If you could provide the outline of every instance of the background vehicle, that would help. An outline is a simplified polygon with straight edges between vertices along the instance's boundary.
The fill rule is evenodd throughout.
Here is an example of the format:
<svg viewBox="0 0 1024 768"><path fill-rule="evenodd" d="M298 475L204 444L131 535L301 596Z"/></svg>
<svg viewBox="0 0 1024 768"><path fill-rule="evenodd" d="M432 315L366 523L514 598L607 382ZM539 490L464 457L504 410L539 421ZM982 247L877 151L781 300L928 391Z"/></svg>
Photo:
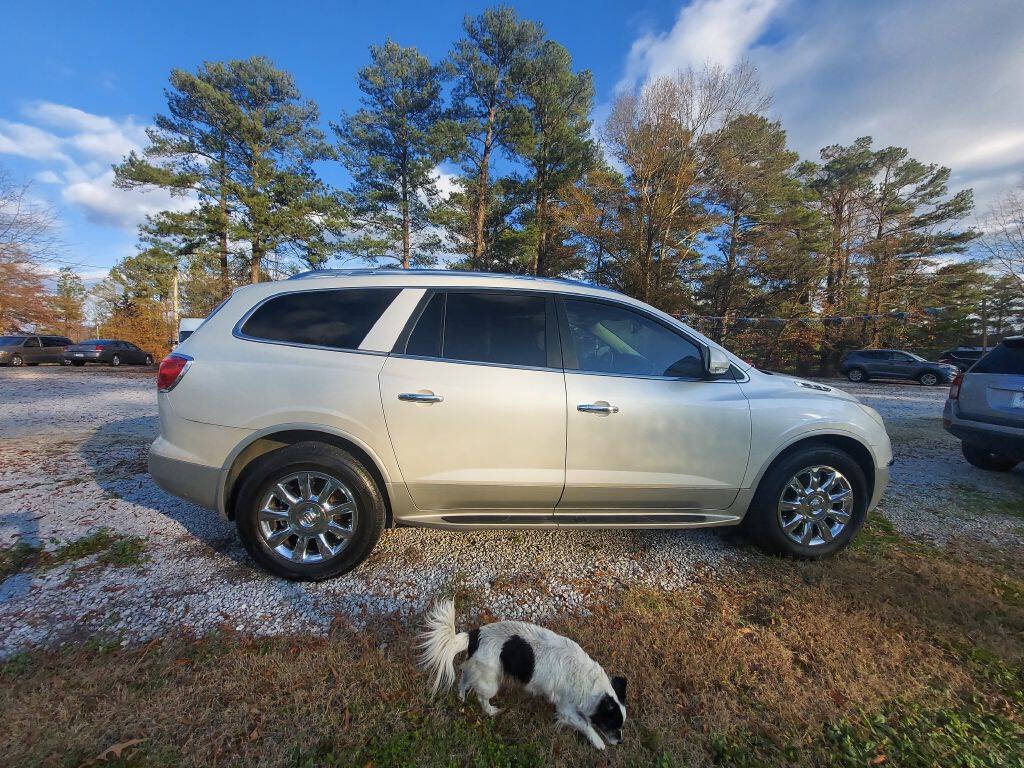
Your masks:
<svg viewBox="0 0 1024 768"><path fill-rule="evenodd" d="M979 347L959 347L954 349L944 351L939 358L939 362L954 365L960 370L966 370L986 353Z"/></svg>
<svg viewBox="0 0 1024 768"><path fill-rule="evenodd" d="M0 337L0 364L15 366L30 365L37 365L41 363L49 363L62 364L64 360L64 350L74 342L65 337L48 335L42 336L29 334L5 336Z"/></svg>
<svg viewBox="0 0 1024 768"><path fill-rule="evenodd" d="M179 322L178 338L176 343L179 344L184 341L196 331L203 322L205 318L181 318Z"/></svg>
<svg viewBox="0 0 1024 768"><path fill-rule="evenodd" d="M104 363L115 367L124 364L152 365L153 357L130 342L120 340L104 339L97 339L81 342L70 347L65 351L64 356L67 361L76 366L81 366L87 363Z"/></svg>
<svg viewBox="0 0 1024 768"><path fill-rule="evenodd" d="M864 349L848 353L840 360L840 372L852 382L866 381L873 378L915 380L924 385L931 386L941 383L949 383L958 370L954 365L928 361L918 355L900 350L884 349Z"/></svg>
<svg viewBox="0 0 1024 768"><path fill-rule="evenodd" d="M944 428L962 440L963 456L974 466L991 471L1008 471L1024 459L1024 336L1008 337L991 350L968 371L958 375L952 384L944 409L943 420Z"/></svg>
<svg viewBox="0 0 1024 768"><path fill-rule="evenodd" d="M158 381L161 433L150 449L150 474L165 489L233 519L249 552L263 567L291 579L323 579L350 570L367 556L385 525L404 524L455 529L593 527L683 528L741 524L767 549L807 557L824 557L847 544L877 501L888 477L891 448L881 417L852 396L827 386L758 371L677 320L630 297L571 281L419 270L334 272L238 288L223 307L161 363Z"/></svg>

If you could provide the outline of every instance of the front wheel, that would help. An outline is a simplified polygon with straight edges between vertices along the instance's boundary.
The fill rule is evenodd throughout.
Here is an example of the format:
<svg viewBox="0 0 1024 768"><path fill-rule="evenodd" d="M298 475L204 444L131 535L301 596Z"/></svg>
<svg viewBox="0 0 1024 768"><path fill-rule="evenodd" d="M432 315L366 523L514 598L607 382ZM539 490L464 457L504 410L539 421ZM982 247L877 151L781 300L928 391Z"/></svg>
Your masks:
<svg viewBox="0 0 1024 768"><path fill-rule="evenodd" d="M854 367L849 370L847 374L848 380L854 383L859 383L867 380L867 375L865 370L858 367Z"/></svg>
<svg viewBox="0 0 1024 768"><path fill-rule="evenodd" d="M1019 462L1009 457L996 453L991 452L979 446L973 445L962 441L962 453L965 459L973 466L987 471L1004 472L1012 470Z"/></svg>
<svg viewBox="0 0 1024 768"><path fill-rule="evenodd" d="M863 524L869 499L869 491L863 471L851 456L840 449L824 445L812 445L798 450L776 462L763 477L744 521L745 528L762 548L774 553L780 553L808 559L816 559L833 553L845 547Z"/></svg>
<svg viewBox="0 0 1024 768"><path fill-rule="evenodd" d="M918 376L918 382L924 386L935 386L939 381L938 375L932 372L927 372L927 371Z"/></svg>
<svg viewBox="0 0 1024 768"><path fill-rule="evenodd" d="M385 519L385 504L377 485L363 464L346 452L332 446L315 442L303 442L281 448L259 457L246 470L235 508L237 530L248 552L262 567L289 580L318 581L338 576L355 568L369 555L383 530Z"/></svg>

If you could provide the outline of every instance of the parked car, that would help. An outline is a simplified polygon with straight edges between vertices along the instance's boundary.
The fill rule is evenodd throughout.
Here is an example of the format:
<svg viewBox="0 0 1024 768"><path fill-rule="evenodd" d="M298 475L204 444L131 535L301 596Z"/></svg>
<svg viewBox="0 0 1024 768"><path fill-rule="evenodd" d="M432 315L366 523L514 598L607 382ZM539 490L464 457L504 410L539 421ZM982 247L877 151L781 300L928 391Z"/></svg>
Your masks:
<svg viewBox="0 0 1024 768"><path fill-rule="evenodd" d="M135 345L127 341L110 339L96 339L81 342L70 347L65 351L64 356L67 361L76 366L82 366L88 363L104 363L115 367L124 364L153 365L153 357Z"/></svg>
<svg viewBox="0 0 1024 768"><path fill-rule="evenodd" d="M840 372L852 382L859 383L875 378L914 380L926 386L932 386L942 383L949 384L958 371L955 365L928 361L921 357L912 353L900 350L884 349L863 349L848 353L840 360Z"/></svg>
<svg viewBox="0 0 1024 768"><path fill-rule="evenodd" d="M384 527L401 524L447 528L684 528L741 525L768 549L814 559L845 547L883 493L893 453L880 415L847 393L816 383L760 372L676 319L634 299L579 282L448 271L407 271L320 271L297 279L241 287L160 365L157 384L162 432L149 449L150 474L164 489L234 520L244 545L259 564L288 579L319 580L351 570L369 554Z"/></svg>
<svg viewBox="0 0 1024 768"><path fill-rule="evenodd" d="M944 351L939 358L940 363L955 365L961 371L966 370L981 358L985 353L983 349L979 347L959 347L954 349Z"/></svg>
<svg viewBox="0 0 1024 768"><path fill-rule="evenodd" d="M978 468L994 471L1008 471L1024 460L1024 336L1008 337L990 351L965 373L961 373L954 379L944 408L943 423L945 429L961 440L963 454L967 461Z"/></svg>
<svg viewBox="0 0 1024 768"><path fill-rule="evenodd" d="M18 335L0 336L0 364L14 366L28 365L33 366L42 363L63 363L65 349L74 342L63 336L40 335L27 335Z"/></svg>

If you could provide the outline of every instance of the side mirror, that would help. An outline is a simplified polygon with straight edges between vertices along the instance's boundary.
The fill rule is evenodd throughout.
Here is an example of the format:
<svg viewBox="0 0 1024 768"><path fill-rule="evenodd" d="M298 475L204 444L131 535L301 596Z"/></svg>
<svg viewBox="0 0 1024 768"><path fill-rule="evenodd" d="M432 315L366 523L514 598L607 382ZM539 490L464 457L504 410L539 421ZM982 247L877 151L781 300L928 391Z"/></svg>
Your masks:
<svg viewBox="0 0 1024 768"><path fill-rule="evenodd" d="M722 350L715 347L710 347L709 351L707 367L707 373L711 376L720 376L729 372L732 363Z"/></svg>

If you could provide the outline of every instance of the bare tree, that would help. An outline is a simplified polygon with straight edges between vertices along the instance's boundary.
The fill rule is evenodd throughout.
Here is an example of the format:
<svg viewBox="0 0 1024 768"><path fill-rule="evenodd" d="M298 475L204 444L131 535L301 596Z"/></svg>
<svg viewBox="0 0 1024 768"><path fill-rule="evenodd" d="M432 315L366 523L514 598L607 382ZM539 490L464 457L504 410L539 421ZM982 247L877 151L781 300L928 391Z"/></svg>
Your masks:
<svg viewBox="0 0 1024 768"><path fill-rule="evenodd" d="M32 199L29 184L18 184L4 169L0 168L0 287L0 332L16 331L46 323L49 319L49 305L45 297L44 271L40 263L52 254L55 242L53 234L54 214L50 207Z"/></svg>
<svg viewBox="0 0 1024 768"><path fill-rule="evenodd" d="M1010 190L992 204L982 220L982 246L991 257L994 264L1007 275L1015 280L1024 291L1024 182L1018 188Z"/></svg>

